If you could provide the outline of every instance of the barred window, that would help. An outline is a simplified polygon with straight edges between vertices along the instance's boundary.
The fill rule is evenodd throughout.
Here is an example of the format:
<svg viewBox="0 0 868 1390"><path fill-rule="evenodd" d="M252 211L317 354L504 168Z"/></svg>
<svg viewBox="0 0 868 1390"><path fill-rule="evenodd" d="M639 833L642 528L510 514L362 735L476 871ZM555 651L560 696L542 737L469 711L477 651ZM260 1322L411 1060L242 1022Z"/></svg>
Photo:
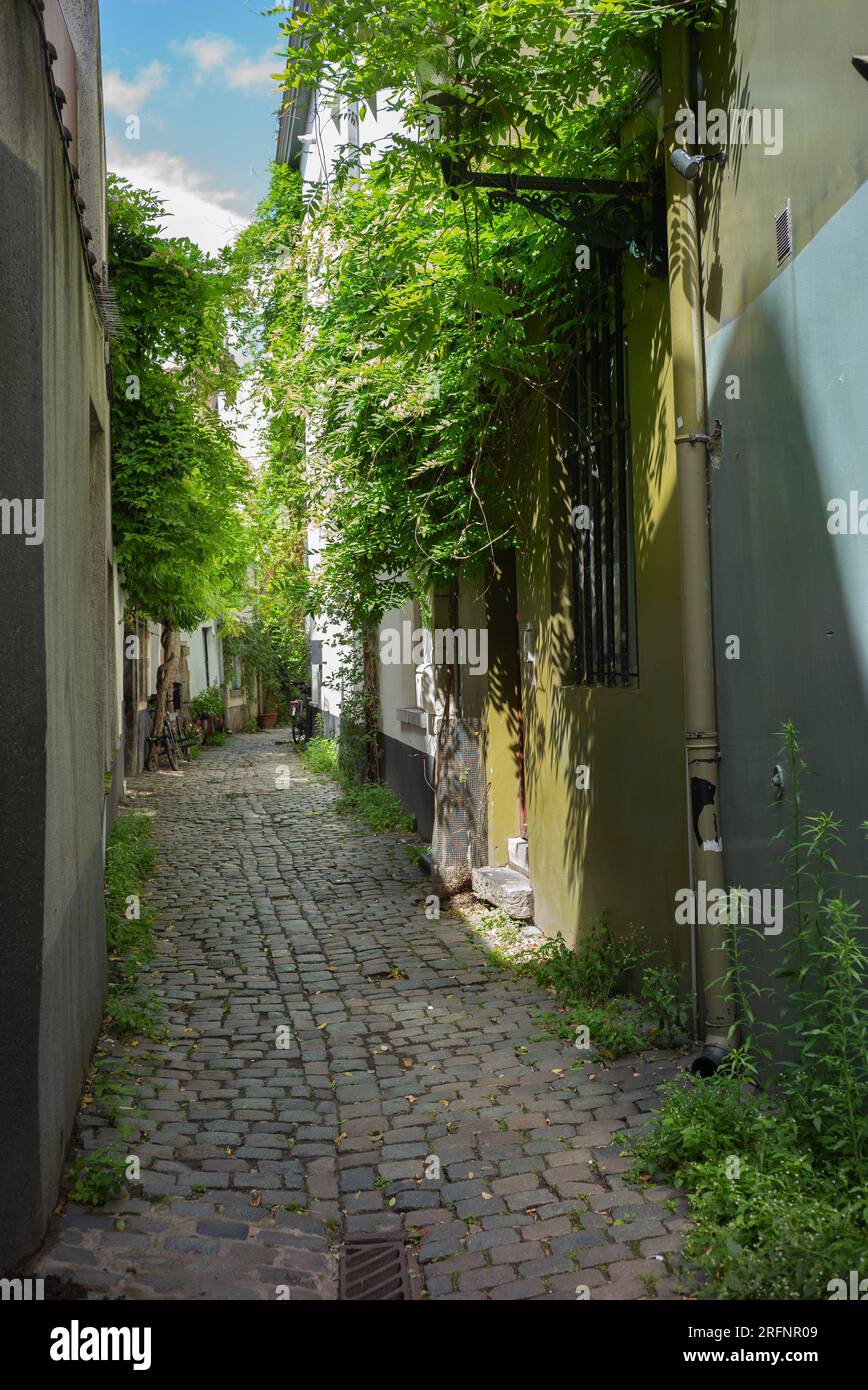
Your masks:
<svg viewBox="0 0 868 1390"><path fill-rule="evenodd" d="M576 683L590 686L637 687L639 675L636 624L633 500L626 345L621 279L617 272L608 279L586 320L575 361L575 446L568 460L571 494L574 656Z"/></svg>

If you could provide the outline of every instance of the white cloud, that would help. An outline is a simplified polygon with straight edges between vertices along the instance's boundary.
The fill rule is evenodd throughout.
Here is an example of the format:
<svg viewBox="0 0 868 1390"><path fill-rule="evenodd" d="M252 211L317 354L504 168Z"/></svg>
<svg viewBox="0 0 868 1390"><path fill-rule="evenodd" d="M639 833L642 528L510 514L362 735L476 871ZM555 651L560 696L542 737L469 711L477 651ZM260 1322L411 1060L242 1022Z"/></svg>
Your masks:
<svg viewBox="0 0 868 1390"><path fill-rule="evenodd" d="M276 90L276 85L273 80L273 76L279 69L279 60L276 54L268 50L259 60L244 59L225 69L224 76L227 83L232 88L248 90L260 89L264 91Z"/></svg>
<svg viewBox="0 0 868 1390"><path fill-rule="evenodd" d="M218 34L207 34L200 36L194 36L173 45L175 51L193 60L196 82L201 84L207 77L217 78L229 89L268 93L276 88L271 76L280 68L279 59L271 49L258 58L247 58L233 40Z"/></svg>
<svg viewBox="0 0 868 1390"><path fill-rule="evenodd" d="M109 140L108 161L110 169L137 187L155 191L165 203L168 214L165 234L172 236L187 236L205 251L213 254L233 240L250 222L232 205L243 201L244 195L235 190L214 188L205 172L180 157L164 151L154 151L140 154L128 148L126 141Z"/></svg>
<svg viewBox="0 0 868 1390"><path fill-rule="evenodd" d="M104 104L106 109L122 117L139 113L146 100L164 84L168 69L158 61L154 61L147 67L141 70L133 80L127 81L115 70L106 72L103 77Z"/></svg>
<svg viewBox="0 0 868 1390"><path fill-rule="evenodd" d="M192 37L175 46L178 52L192 57L200 81L207 74L224 67L230 60L235 51L235 44L227 38L216 35L206 35L199 37Z"/></svg>

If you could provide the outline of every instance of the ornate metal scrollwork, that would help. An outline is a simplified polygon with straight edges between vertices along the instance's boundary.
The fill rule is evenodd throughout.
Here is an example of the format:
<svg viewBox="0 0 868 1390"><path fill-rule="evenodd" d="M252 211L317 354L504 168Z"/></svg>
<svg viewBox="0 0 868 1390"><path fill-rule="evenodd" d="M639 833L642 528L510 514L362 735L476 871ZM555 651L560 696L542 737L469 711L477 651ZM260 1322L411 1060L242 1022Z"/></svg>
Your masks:
<svg viewBox="0 0 868 1390"><path fill-rule="evenodd" d="M510 204L518 203L573 233L589 246L615 250L624 248L643 239L643 222L640 203L630 199L581 197L557 191L517 190L488 191L489 203L494 211L504 211Z"/></svg>
<svg viewBox="0 0 868 1390"><path fill-rule="evenodd" d="M469 185L486 191L493 211L503 211L511 205L519 204L571 232L578 241L590 247L616 252L626 250L637 258L644 259L653 275L665 273L666 259L665 219L663 215L662 189L651 183L599 179L559 178L537 175L510 175L472 171L466 166L444 161L445 182L452 187Z"/></svg>

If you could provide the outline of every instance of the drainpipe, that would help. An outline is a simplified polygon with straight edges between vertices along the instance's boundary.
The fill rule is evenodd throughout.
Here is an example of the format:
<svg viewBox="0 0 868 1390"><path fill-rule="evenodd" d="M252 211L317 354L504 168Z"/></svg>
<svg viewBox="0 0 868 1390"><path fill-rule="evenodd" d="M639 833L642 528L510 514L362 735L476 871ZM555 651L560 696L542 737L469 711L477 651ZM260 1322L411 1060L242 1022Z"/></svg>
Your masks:
<svg viewBox="0 0 868 1390"><path fill-rule="evenodd" d="M669 163L678 110L692 105L687 27L665 24L662 42L663 98L671 337L681 564L688 811L694 889L704 880L707 892L726 888L718 783L720 756L716 711L711 592L707 431L699 235L695 184L679 175ZM723 927L696 924L703 993L701 1007L704 1023L703 1050L691 1069L698 1075L711 1075L732 1045L734 1012L725 997L726 943Z"/></svg>

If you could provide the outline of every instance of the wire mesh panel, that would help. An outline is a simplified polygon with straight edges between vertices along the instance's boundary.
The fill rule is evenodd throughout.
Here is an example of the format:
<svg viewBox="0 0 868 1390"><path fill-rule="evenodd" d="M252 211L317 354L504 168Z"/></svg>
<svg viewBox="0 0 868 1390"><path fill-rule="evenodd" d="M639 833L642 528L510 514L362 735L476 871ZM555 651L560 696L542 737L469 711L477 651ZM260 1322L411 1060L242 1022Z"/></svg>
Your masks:
<svg viewBox="0 0 868 1390"><path fill-rule="evenodd" d="M573 610L575 673L579 684L629 687L638 685L632 474L626 344L620 274L611 275L586 318L575 367L576 441L569 462L572 509Z"/></svg>
<svg viewBox="0 0 868 1390"><path fill-rule="evenodd" d="M436 784L434 828L432 842L432 878L441 891L456 892L469 885L472 867L484 865L487 855L487 790L480 723L478 719L458 719L440 723L435 771Z"/></svg>

